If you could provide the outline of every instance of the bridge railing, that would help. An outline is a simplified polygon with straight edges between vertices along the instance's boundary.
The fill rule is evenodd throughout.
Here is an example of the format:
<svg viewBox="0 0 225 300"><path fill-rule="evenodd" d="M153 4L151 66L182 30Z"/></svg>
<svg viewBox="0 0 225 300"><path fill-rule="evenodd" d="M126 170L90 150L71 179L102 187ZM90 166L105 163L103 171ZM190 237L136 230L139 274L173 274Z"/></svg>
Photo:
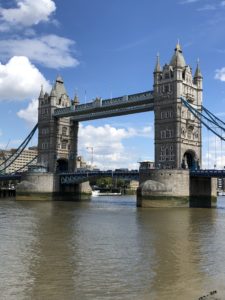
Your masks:
<svg viewBox="0 0 225 300"><path fill-rule="evenodd" d="M60 176L60 184L63 185L67 185L74 184L82 182L87 181L92 178L105 177L119 178L130 179L134 179L138 180L139 178L139 172L138 170L134 170L128 171L130 170L124 171L114 171L110 170L104 171L81 170L73 173L61 173Z"/></svg>
<svg viewBox="0 0 225 300"><path fill-rule="evenodd" d="M191 170L190 173L191 176L195 176L212 177L225 177L225 170L208 169L205 170L201 169L199 170Z"/></svg>
<svg viewBox="0 0 225 300"><path fill-rule="evenodd" d="M153 99L153 95L151 91L146 91L146 92L118 97L110 99L106 99L104 100L98 99L102 101L97 101L97 99L96 99L89 103L77 105L78 106L71 106L63 108L59 108L55 109L54 114L54 116L58 116L64 114L68 114L74 111L75 112L84 112L93 109L101 107L103 108L106 107L115 106L121 104L121 105L125 103L134 103L138 101L142 101L151 98Z"/></svg>

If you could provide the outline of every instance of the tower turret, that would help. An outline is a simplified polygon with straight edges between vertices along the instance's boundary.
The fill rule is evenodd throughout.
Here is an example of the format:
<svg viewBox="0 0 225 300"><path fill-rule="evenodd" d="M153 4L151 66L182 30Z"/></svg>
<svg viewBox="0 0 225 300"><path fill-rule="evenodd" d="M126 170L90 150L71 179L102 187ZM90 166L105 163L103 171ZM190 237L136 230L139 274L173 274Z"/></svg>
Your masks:
<svg viewBox="0 0 225 300"><path fill-rule="evenodd" d="M169 64L165 64L162 69L161 73L157 73L158 67L157 63L154 72L154 79L156 78L156 74L161 74L154 82L154 101L155 123L155 165L159 168L193 168L197 167L197 164L201 164L201 126L199 121L189 112L187 108L182 105L180 97L184 98L191 103L195 105L201 111L202 91L201 87L202 77L199 66L197 68L195 78L193 78L191 67L187 65L179 43L176 44L175 50Z"/></svg>
<svg viewBox="0 0 225 300"><path fill-rule="evenodd" d="M77 105L80 103L79 99L76 93L72 102L72 104L76 106Z"/></svg>
<svg viewBox="0 0 225 300"><path fill-rule="evenodd" d="M55 172L57 169L63 171L67 171L71 155L70 154L75 139L77 131L78 126L72 131L73 125L69 118L66 117L57 119L54 115L54 111L58 108L67 107L71 105L69 96L67 94L62 77L58 75L50 93L50 95L41 91L38 112L38 163L47 167L49 172ZM69 164L72 171L75 165L75 164L74 162ZM72 151L76 154L76 149ZM73 160L76 161L76 156ZM76 129L75 133L73 132Z"/></svg>
<svg viewBox="0 0 225 300"><path fill-rule="evenodd" d="M161 78L162 71L161 68L160 63L159 54L157 54L156 63L154 71L154 85L157 85Z"/></svg>
<svg viewBox="0 0 225 300"><path fill-rule="evenodd" d="M159 54L157 53L156 65L155 66L154 73L158 73L161 72L161 68L160 63Z"/></svg>
<svg viewBox="0 0 225 300"><path fill-rule="evenodd" d="M56 106L56 101L57 97L55 88L53 85L53 87L50 94L50 100L51 106Z"/></svg>
<svg viewBox="0 0 225 300"><path fill-rule="evenodd" d="M180 67L182 68L186 66L186 64L182 51L181 47L179 43L180 42L178 42L174 50L175 51L171 59L170 64L171 65L174 67Z"/></svg>
<svg viewBox="0 0 225 300"><path fill-rule="evenodd" d="M202 82L203 78L199 65L199 59L197 62L197 65L194 76L194 82L200 90L201 88L202 90Z"/></svg>
<svg viewBox="0 0 225 300"><path fill-rule="evenodd" d="M39 100L43 100L44 98L44 94L43 85L41 85L41 89L40 92L38 100L39 98Z"/></svg>
<svg viewBox="0 0 225 300"><path fill-rule="evenodd" d="M197 103L200 107L202 104L202 99L203 83L203 78L199 65L199 60L197 60L197 65L194 76L193 83L196 85L197 89Z"/></svg>

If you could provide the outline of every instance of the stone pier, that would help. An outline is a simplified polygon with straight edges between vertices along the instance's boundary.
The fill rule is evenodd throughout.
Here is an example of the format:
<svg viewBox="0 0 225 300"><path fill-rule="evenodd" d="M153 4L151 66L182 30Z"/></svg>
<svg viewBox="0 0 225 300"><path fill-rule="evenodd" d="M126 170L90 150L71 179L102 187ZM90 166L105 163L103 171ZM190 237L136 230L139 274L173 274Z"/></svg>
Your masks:
<svg viewBox="0 0 225 300"><path fill-rule="evenodd" d="M215 205L216 201L216 178L190 177L189 170L184 170L180 169L170 170L149 169L147 170L140 170L140 185L137 191L137 206L140 207L211 207Z"/></svg>
<svg viewBox="0 0 225 300"><path fill-rule="evenodd" d="M91 193L91 189L88 181L87 182L79 184L69 187L61 188L59 181L59 175L52 173L27 173L22 177L21 182L17 185L16 194L16 200L61 200L65 201L70 200L79 200L81 196L85 194L87 195Z"/></svg>

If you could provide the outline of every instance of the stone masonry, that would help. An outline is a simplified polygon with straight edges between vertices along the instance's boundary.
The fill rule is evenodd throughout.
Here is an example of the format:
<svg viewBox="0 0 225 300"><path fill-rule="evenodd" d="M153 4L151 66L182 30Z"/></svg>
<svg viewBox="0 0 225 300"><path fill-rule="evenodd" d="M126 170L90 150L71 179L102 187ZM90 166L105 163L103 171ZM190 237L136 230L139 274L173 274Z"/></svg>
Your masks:
<svg viewBox="0 0 225 300"><path fill-rule="evenodd" d="M161 70L161 68L158 55L154 73L154 102L155 124L155 167L166 169L183 169L200 167L201 163L201 126L199 120L195 118L181 102L180 97L183 97L197 109L201 112L202 98L202 75L198 64L193 78L192 71L190 66L186 64L180 45L177 43L174 53L169 64L165 64Z"/></svg>
<svg viewBox="0 0 225 300"><path fill-rule="evenodd" d="M76 167L77 147L77 139L79 126L78 122L74 122L69 118L63 118L57 119L52 116L56 108L71 107L71 101L65 89L64 83L61 77L58 76L50 94L44 93L42 88L39 97L38 120L38 164L46 167L49 172L65 171L69 170L73 172ZM79 104L78 98L75 96L73 103L75 105Z"/></svg>

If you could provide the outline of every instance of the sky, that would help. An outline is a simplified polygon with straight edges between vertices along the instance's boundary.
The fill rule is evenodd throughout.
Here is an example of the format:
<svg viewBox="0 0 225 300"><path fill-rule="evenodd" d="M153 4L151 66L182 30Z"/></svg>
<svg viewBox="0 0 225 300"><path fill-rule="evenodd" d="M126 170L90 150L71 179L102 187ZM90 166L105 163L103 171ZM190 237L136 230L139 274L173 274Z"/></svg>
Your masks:
<svg viewBox="0 0 225 300"><path fill-rule="evenodd" d="M170 61L176 44L179 39L186 62L195 70L197 58L200 60L200 66L203 77L203 103L212 112L225 120L225 0L160 0L156 1L142 0L40 0L0 0L0 149L17 147L30 131L37 121L37 100L42 84L45 91L49 91L57 76L62 75L67 92L71 99L77 94L81 103L91 101L97 96L104 98L120 96L153 89L153 72L156 60L156 54L160 53L160 60L162 65ZM138 160L154 160L154 117L153 112L144 113L80 123L79 133L79 153L85 160L90 161L93 153L93 162L96 167L107 169L122 167L133 169L138 168ZM224 167L225 146L204 131L203 140L203 167ZM30 146L37 145L37 135L32 141Z"/></svg>

